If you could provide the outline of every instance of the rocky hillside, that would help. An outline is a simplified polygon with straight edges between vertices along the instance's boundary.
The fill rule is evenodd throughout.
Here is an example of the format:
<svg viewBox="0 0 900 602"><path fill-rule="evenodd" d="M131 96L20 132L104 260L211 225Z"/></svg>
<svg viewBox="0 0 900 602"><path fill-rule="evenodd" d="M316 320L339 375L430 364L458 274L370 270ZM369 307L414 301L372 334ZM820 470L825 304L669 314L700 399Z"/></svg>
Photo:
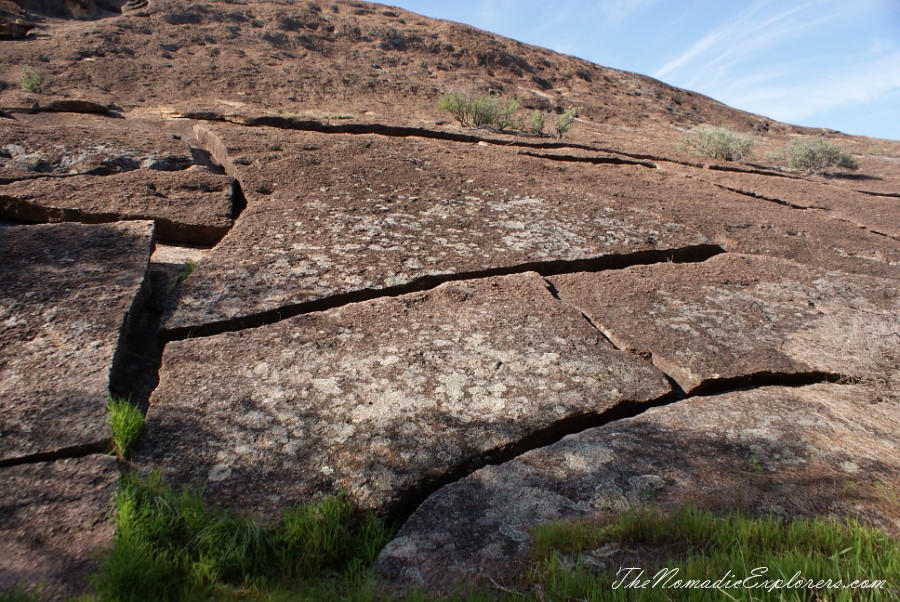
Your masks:
<svg viewBox="0 0 900 602"><path fill-rule="evenodd" d="M176 487L204 483L208 502L268 517L298 502L344 490L356 505L404 523L375 566L395 591L514 579L536 523L616 511L652 499L661 508L695 504L793 516L854 516L900 535L900 509L877 492L900 480L900 338L900 143L785 125L653 80L392 7L349 1L20 0L0 3L0 463L0 590L43 582L48 597L79 593L112 537L111 502L120 470L158 470ZM109 455L108 394L133 400L146 414L146 430L127 464ZM466 127L437 106L446 93L522 105L510 127ZM788 163L785 146L825 139L848 150L859 169L813 173ZM685 144L712 128L726 128L755 140L741 161L697 155ZM556 118L575 108L578 116L562 137L550 136ZM536 111L546 114L545 134L521 125Z"/></svg>

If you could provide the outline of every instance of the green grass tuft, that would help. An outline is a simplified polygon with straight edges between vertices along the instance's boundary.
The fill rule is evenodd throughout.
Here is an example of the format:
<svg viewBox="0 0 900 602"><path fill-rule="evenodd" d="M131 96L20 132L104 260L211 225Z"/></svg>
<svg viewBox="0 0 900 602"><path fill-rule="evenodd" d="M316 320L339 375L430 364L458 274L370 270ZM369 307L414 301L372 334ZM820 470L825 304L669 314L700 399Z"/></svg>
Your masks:
<svg viewBox="0 0 900 602"><path fill-rule="evenodd" d="M518 599L537 599L611 601L638 600L648 601L755 600L789 601L826 600L891 600L899 595L897 577L900 573L900 546L880 530L863 527L851 520L842 523L817 520L786 521L774 516L755 518L737 512L720 517L688 505L680 512L661 516L651 510L631 511L605 527L581 523L541 525L535 529L535 559L522 591L540 593L540 597L527 595ZM846 585L855 580L888 580L881 589L744 588L692 589L671 587L675 579L714 582L730 573L732 582L750 576L761 567L768 569L758 582L780 580L786 582L799 573L804 581L842 580ZM679 570L668 587L624 587L639 575L636 570L624 584L613 587L627 573L615 574L619 565L603 570L588 562L592 551L605 545L627 551L632 556L623 561L626 567L638 567L644 570L643 580L652 580L663 571Z"/></svg>
<svg viewBox="0 0 900 602"><path fill-rule="evenodd" d="M130 472L122 476L116 497L117 529L112 550L102 559L100 569L93 581L100 599L122 601L206 599L269 599L283 595L287 599L329 599L351 594L358 599L371 589L369 578L371 566L390 536L389 530L375 516L358 514L346 497L338 496L290 509L276 522L262 523L237 513L204 505L202 491L186 490L177 494L156 472L144 479Z"/></svg>
<svg viewBox="0 0 900 602"><path fill-rule="evenodd" d="M121 458L126 458L131 448L137 441L143 429L144 417L140 409L128 399L121 399L108 395L108 407L110 414L109 420L112 432L112 438L116 453Z"/></svg>
<svg viewBox="0 0 900 602"><path fill-rule="evenodd" d="M193 273L196 268L196 263L191 260L175 269L174 273L174 277L170 285L169 290L170 294L175 291L178 287L182 283Z"/></svg>

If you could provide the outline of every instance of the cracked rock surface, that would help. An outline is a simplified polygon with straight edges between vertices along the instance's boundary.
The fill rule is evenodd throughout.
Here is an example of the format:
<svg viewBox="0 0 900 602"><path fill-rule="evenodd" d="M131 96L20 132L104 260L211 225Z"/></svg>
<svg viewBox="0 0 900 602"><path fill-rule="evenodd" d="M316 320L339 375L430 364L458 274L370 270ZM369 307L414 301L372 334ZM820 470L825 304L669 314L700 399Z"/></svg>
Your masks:
<svg viewBox="0 0 900 602"><path fill-rule="evenodd" d="M232 178L212 173L199 166L182 171L167 172L161 171L146 172L130 171L99 177L84 175L23 180L0 187L0 214L10 218L40 222L61 222L65 221L89 223L155 219L157 223L157 236L160 240L194 244L215 244L227 233L233 222Z"/></svg>
<svg viewBox="0 0 900 602"><path fill-rule="evenodd" d="M616 351L581 315L554 299L537 273L443 284L432 291L348 305L328 312L309 314L256 329L170 343L164 353L160 385L151 397L147 435L134 460L144 468L160 468L174 483L187 484L198 477L206 481L208 499L261 513L284 507L319 492L346 491L360 507L383 511L398 510L411 490L423 490L468 467L510 454L523 440L552 438L563 424L588 424L606 411L657 401L671 391L662 374L638 357Z"/></svg>
<svg viewBox="0 0 900 602"><path fill-rule="evenodd" d="M687 228L634 207L626 207L588 193L569 191L555 169L529 157L511 157L502 149L475 147L450 163L446 145L429 140L307 133L282 133L264 129L240 135L241 148L232 147L233 160L250 165L236 172L247 181L258 181L264 171L268 194L250 195L246 211L222 244L216 247L179 291L178 307L164 325L167 330L186 331L206 323L224 322L332 297L406 286L431 278L468 275L559 262L611 261L623 256L702 248L709 241ZM482 169L504 159L513 161L511 168L522 178L511 182L507 174ZM237 135L232 127L223 134L227 137ZM323 153L331 159L322 163Z"/></svg>
<svg viewBox="0 0 900 602"><path fill-rule="evenodd" d="M799 334L812 332L828 314L849 314L865 311L887 311L900 315L900 291L895 282L820 270L788 261L727 253L698 264L662 264L632 267L621 271L592 274L568 274L550 277L561 298L584 312L618 348L651 357L654 364L670 376L689 394L730 382L756 383L830 370L832 366L807 353L802 359L791 352L788 343ZM824 330L815 343L808 339L807 344L836 354L841 340Z"/></svg>
<svg viewBox="0 0 900 602"><path fill-rule="evenodd" d="M608 68L457 24L357 0L250 2L239 0L0 1L0 30L21 16L29 21L0 43L0 595L13 574L31 588L45 578L59 597L83 595L94 552L109 544L110 525L99 512L113 482L114 462L108 456L107 391L130 396L147 414L147 429L130 468L159 468L175 486L204 486L208 501L269 518L293 505L343 490L360 506L409 523L378 566L398 586L448 587L456 581L512 577L529 544L532 525L554 517L605 516L652 498L675 507L682 501L782 515L847 516L899 532L895 510L877 488L897 487L897 405L900 388L900 232L900 143L774 122L644 76ZM465 127L437 107L442 94L457 91L519 99L523 115L578 109L578 117L565 137ZM821 136L846 148L860 165L857 172L815 175L786 171L785 143ZM694 156L679 146L683 139L712 124L753 136L757 146L740 162ZM22 89L26 67L43 75L39 91ZM617 557L608 550L590 556L604 567Z"/></svg>
<svg viewBox="0 0 900 602"><path fill-rule="evenodd" d="M835 516L858 515L893 532L900 530L900 512L874 485L893 481L900 469L896 407L870 403L864 388L819 384L800 388L769 387L685 400L567 437L553 445L530 451L505 464L481 469L429 496L380 555L375 569L402 592L421 587L445 593L462 584L513 583L527 557L535 525L558 520L600 517L652 502L661 511L691 502L714 510L741 507L750 512L788 516ZM614 571L618 568L615 550L597 550L598 554L587 559Z"/></svg>

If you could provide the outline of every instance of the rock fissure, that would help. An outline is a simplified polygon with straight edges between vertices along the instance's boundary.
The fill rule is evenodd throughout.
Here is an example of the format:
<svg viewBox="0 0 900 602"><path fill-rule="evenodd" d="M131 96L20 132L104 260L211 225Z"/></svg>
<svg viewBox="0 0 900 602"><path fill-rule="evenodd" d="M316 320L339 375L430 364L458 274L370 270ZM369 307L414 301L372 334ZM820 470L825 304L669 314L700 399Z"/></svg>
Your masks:
<svg viewBox="0 0 900 602"><path fill-rule="evenodd" d="M593 157L570 155L557 155L538 153L527 151L519 151L519 154L553 161L564 162L571 162L595 164L624 165L636 165L656 169L657 165L651 163L640 161L623 159L616 157Z"/></svg>
<svg viewBox="0 0 900 602"><path fill-rule="evenodd" d="M0 469L9 467L71 459L82 458L93 455L100 454L107 455L112 448L112 442L111 438L101 440L89 443L26 455L13 458L0 459Z"/></svg>
<svg viewBox="0 0 900 602"><path fill-rule="evenodd" d="M365 289L343 294L338 294L303 303L282 306L274 309L226 320L205 322L193 325L164 329L160 332L161 340L166 341L210 336L226 332L238 331L275 323L303 314L337 308L349 304L385 297L395 297L413 292L426 291L447 282L535 272L547 276L577 272L593 272L622 269L637 265L647 265L670 262L687 263L701 262L726 251L716 244L697 244L675 249L647 251L582 260L534 262L507 267L440 275L431 275L418 278L406 284L378 289Z"/></svg>

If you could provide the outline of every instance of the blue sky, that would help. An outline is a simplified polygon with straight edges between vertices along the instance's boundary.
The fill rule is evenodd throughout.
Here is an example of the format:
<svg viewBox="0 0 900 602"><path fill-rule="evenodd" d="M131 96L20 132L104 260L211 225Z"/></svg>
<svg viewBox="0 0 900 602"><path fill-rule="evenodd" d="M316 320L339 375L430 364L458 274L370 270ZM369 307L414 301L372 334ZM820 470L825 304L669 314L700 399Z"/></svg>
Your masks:
<svg viewBox="0 0 900 602"><path fill-rule="evenodd" d="M571 54L605 66L649 75L672 85L700 92L735 107L794 124L832 128L848 133L900 140L900 0L552 0L385 0L389 3L421 14L467 23L514 39Z"/></svg>

